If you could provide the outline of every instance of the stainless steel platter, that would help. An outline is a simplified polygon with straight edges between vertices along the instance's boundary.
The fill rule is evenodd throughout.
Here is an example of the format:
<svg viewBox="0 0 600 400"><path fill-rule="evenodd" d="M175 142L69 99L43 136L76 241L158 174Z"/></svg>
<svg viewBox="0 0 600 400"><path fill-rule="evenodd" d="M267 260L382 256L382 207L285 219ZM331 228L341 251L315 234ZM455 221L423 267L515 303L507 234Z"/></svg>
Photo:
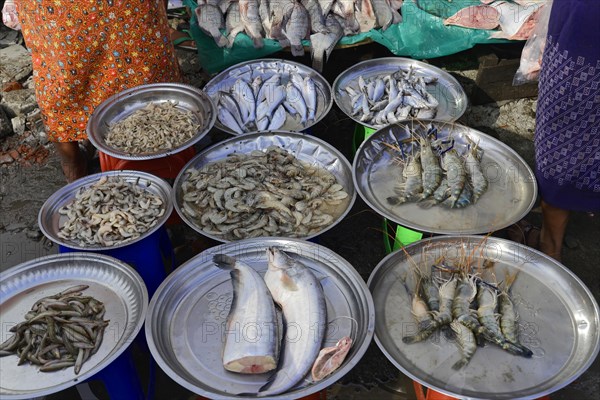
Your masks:
<svg viewBox="0 0 600 400"><path fill-rule="evenodd" d="M98 150L118 159L133 160L145 160L165 157L179 152L192 146L203 138L215 124L216 114L215 106L207 95L199 89L189 85L177 83L154 83L130 88L108 98L96 108L90 117L86 129L90 140ZM198 129L194 136L180 145L174 148L153 153L132 154L108 145L105 141L109 126L127 117L137 110L145 108L149 103L164 103L168 101L176 102L178 108L192 113L193 117L199 125Z"/></svg>
<svg viewBox="0 0 600 400"><path fill-rule="evenodd" d="M333 146L311 135L297 132L273 131L262 133L252 133L236 136L216 144L198 154L181 170L174 183L173 192L175 209L185 223L198 232L217 241L226 242L222 237L210 234L204 231L200 225L183 212L183 194L182 185L187 172L191 168L200 168L206 164L222 160L232 153L249 153L255 150L265 151L268 147L273 145L281 147L299 159L313 165L318 165L332 173L348 194L350 199L345 211L330 225L315 233L302 239L310 239L330 229L342 220L350 210L356 198L356 193L352 180L352 170L350 164L342 154Z"/></svg>
<svg viewBox="0 0 600 400"><path fill-rule="evenodd" d="M111 321L105 331L104 338L99 350L83 365L80 373L76 376L72 368L49 373L39 372L38 367L30 364L17 365L18 357L8 356L0 358L0 396L4 399L27 399L54 393L82 382L91 377L108 365L127 348L140 330L144 321L148 302L148 294L142 278L131 267L120 261L108 256L89 253L69 253L39 258L19 265L0 273L0 341L4 341L13 335L8 330L19 322L24 320L24 316L38 299L55 294L71 286L82 284L90 285L84 294L94 297L104 303L106 310L105 319Z"/></svg>
<svg viewBox="0 0 600 400"><path fill-rule="evenodd" d="M379 214L401 225L425 232L444 234L477 234L495 231L506 227L518 221L525 216L534 205L537 194L537 186L534 174L524 160L511 148L498 140L478 131L459 124L423 120L421 121L407 121L378 130L364 142L357 151L353 165L353 176L356 189L365 202ZM398 145L400 141L409 138L408 130L418 135L424 133L431 122L438 127L438 138L445 138L451 136L455 139L455 148L461 153L466 150L466 136L475 141L484 152L481 163L484 174L488 181L488 189L477 202L462 209L451 209L440 206L434 206L428 209L416 202L412 202L394 206L388 203L386 198L395 195L394 187L403 180L401 163L397 162L398 152L389 148L386 144ZM407 143L404 147L406 154L410 154L412 143Z"/></svg>
<svg viewBox="0 0 600 400"><path fill-rule="evenodd" d="M264 75L264 69L277 69L285 71L282 75L282 84L286 84L289 80L285 73L295 72L299 74L303 77L311 77L315 83L317 91L317 108L314 120L307 123L303 124L293 118L288 117L280 130L285 131L302 131L307 129L314 125L326 116L331 108L333 101L331 94L331 87L324 77L311 68L296 62L280 59L267 59L262 59L244 62L235 65L223 71L214 77L207 83L203 89L212 99L215 104L219 103L217 95L219 91L228 91L240 77L246 77L250 79ZM221 123L217 118L215 125L218 129L233 135L239 135L235 131Z"/></svg>
<svg viewBox="0 0 600 400"><path fill-rule="evenodd" d="M348 85L358 90L358 79L360 75L365 79L383 75L389 75L401 69L406 70L412 67L416 76L437 78L437 82L427 86L427 91L438 100L439 106L436 119L442 121L454 121L461 117L467 107L467 96L459 82L450 74L436 67L426 63L406 58L396 57L388 57L369 60L358 63L341 73L333 83L333 98L340 109L349 117L359 124L375 129L383 128L381 126L367 124L352 116L352 105L345 89Z"/></svg>
<svg viewBox="0 0 600 400"><path fill-rule="evenodd" d="M242 260L264 275L267 268L266 248L276 246L307 265L320 281L323 287L327 304L327 330L323 346L332 346L342 337L346 335L354 339L354 343L343 364L331 375L314 385L309 377L288 392L274 398L293 399L302 397L326 388L338 380L354 367L368 348L373 334L374 320L374 306L368 289L360 276L348 262L327 248L306 241L280 238L259 238L225 244L206 250L180 267L163 282L151 300L145 329L148 344L153 357L164 371L179 384L200 395L213 399L240 398L236 393L256 393L269 378L269 374L253 375L243 375L226 371L222 364L222 351L225 323L232 300L232 286L229 272L218 269L212 262L213 254L224 253Z"/></svg>
<svg viewBox="0 0 600 400"><path fill-rule="evenodd" d="M462 399L536 399L568 385L586 370L597 356L600 342L600 310L592 294L579 278L562 265L540 252L513 242L492 237L470 236L444 236L417 242L405 248L411 259L401 250L392 253L382 260L373 271L368 282L376 307L376 321L375 340L388 359L405 374L417 381L439 392ZM509 274L519 273L512 287L512 295L519 317L519 340L534 352L533 358L516 357L491 344L478 348L468 365L459 370L453 370L452 365L461 358L456 343L446 338L444 334L437 334L420 343L404 344L401 337L415 332L415 323L411 311L410 297L402 280L412 280L407 287L414 287L411 269L415 263L427 266L440 256L455 260L465 254L472 256L472 263L480 263L485 259L496 262L493 270L499 282Z"/></svg>
<svg viewBox="0 0 600 400"><path fill-rule="evenodd" d="M41 208L38 217L38 224L43 234L55 243L77 250L98 251L118 248L129 245L144 239L160 228L169 217L173 209L170 185L162 179L154 175L142 171L121 170L119 171L111 171L94 174L79 179L61 188L49 197ZM65 224L67 217L59 213L60 209L73 201L79 190L87 188L105 176L119 176L127 182L136 184L161 198L165 211L163 215L159 217L155 225L136 239L109 247L99 246L81 246L78 242L68 241L58 236L59 229Z"/></svg>

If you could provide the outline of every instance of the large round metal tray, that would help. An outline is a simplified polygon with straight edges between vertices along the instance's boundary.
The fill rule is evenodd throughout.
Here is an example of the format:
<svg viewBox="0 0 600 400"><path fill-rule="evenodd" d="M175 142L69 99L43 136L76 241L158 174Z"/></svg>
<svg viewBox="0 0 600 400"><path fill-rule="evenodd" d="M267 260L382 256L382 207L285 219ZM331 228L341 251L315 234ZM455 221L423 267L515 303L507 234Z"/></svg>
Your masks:
<svg viewBox="0 0 600 400"><path fill-rule="evenodd" d="M54 242L72 249L91 251L99 251L113 249L129 245L144 239L160 228L169 217L173 209L170 184L155 175L140 171L122 170L120 171L111 171L94 174L79 179L61 188L49 197L41 208L38 217L38 224L43 234ZM161 198L165 211L163 215L159 217L155 225L136 239L108 247L100 246L81 246L78 242L68 241L58 236L59 229L65 224L67 217L59 213L60 209L73 201L80 189L85 189L98 181L102 176L117 176L122 178L127 182L136 184Z"/></svg>
<svg viewBox="0 0 600 400"><path fill-rule="evenodd" d="M135 87L125 90L110 97L100 104L91 115L86 128L90 140L98 150L118 159L133 160L145 160L165 157L179 152L194 145L206 135L214 125L216 117L215 106L207 95L199 89L189 85L176 83L154 83ZM179 146L154 153L145 153L133 154L111 146L105 142L105 138L108 133L109 126L127 117L137 110L144 108L151 103L164 103L168 101L177 102L177 107L183 110L191 112L194 118L199 125L198 129L194 136Z"/></svg>
<svg viewBox="0 0 600 400"><path fill-rule="evenodd" d="M73 367L50 373L39 372L38 367L30 364L17 366L18 357L14 356L0 357L0 396L4 399L27 399L51 394L85 381L115 360L130 344L140 330L144 321L148 302L148 295L145 284L139 274L123 262L108 256L89 253L70 253L39 258L19 265L0 273L0 342L13 335L8 330L19 322L24 320L24 316L38 299L55 294L71 286L82 284L90 285L83 295L93 296L104 303L106 310L104 318L111 321L105 331L103 342L97 353L84 363L79 374L75 375Z"/></svg>
<svg viewBox="0 0 600 400"><path fill-rule="evenodd" d="M333 83L333 98L340 109L349 117L359 124L375 129L383 128L379 125L369 125L352 115L352 104L345 88L350 86L358 90L358 79L360 75L365 79L381 75L389 75L401 69L406 70L412 67L416 76L436 77L438 82L427 85L427 91L439 101L439 106L436 119L442 121L454 121L461 117L468 105L466 93L458 81L450 74L436 67L426 63L406 58L396 57L388 57L369 60L357 63L340 74Z"/></svg>
<svg viewBox="0 0 600 400"><path fill-rule="evenodd" d="M373 335L374 319L374 306L368 289L360 276L348 262L327 248L305 241L280 238L258 238L220 245L204 251L180 267L163 282L151 300L145 329L148 345L153 356L163 370L176 382L195 393L212 399L241 398L237 393L256 393L267 380L270 374L252 375L237 374L226 371L222 364L222 337L232 297L232 285L229 273L218 268L212 262L213 254L223 253L243 260L263 275L267 268L266 248L276 246L302 262L311 269L322 284L326 298L328 324L323 346L333 346L342 336L349 336L355 341L343 364L332 374L316 384L312 384L310 379L301 381L294 389L273 398L290 399L302 397L326 388L341 378L355 366L368 348Z"/></svg>
<svg viewBox="0 0 600 400"><path fill-rule="evenodd" d="M314 80L317 91L317 108L314 121L305 124L301 124L293 118L287 118L286 123L279 129L285 131L302 131L307 129L314 125L326 116L331 108L333 101L331 94L331 87L324 77L311 68L296 62L280 59L271 59L267 58L239 63L223 71L210 80L203 89L212 99L216 105L218 102L218 91L228 91L239 78L246 77L252 79L265 73L260 70L264 68L271 69L280 69L288 73L292 71L299 73L303 77L310 77ZM238 133L223 124L217 119L214 125L219 129L227 133L234 135L239 135ZM282 83L285 84L290 79L282 75Z"/></svg>
<svg viewBox="0 0 600 400"><path fill-rule="evenodd" d="M368 138L357 151L353 165L353 176L356 189L365 202L379 214L397 223L420 231L443 234L477 234L495 231L506 227L518 221L528 213L535 203L537 192L537 186L534 174L524 160L507 145L483 133L465 126L453 123L442 123L428 120L404 122L381 129ZM466 136L479 143L480 148L484 151L481 163L483 171L489 182L487 190L476 203L461 209L451 209L440 206L434 206L428 209L415 202L392 206L386 201L387 197L395 195L394 188L402 179L402 166L397 162L398 152L389 148L386 144L398 145L399 141L409 138L407 129L418 135L424 133L431 122L438 127L438 138L452 136L455 140L455 148L461 153L466 150ZM410 153L412 144L408 143L404 147L406 154Z"/></svg>
<svg viewBox="0 0 600 400"><path fill-rule="evenodd" d="M569 270L546 255L517 243L492 237L470 236L445 236L417 242L405 248L411 259L400 249L382 260L370 275L368 285L373 295L377 318L375 340L388 359L406 375L435 390L457 398L482 399L536 399L568 385L587 369L598 354L600 339L598 305L588 288ZM415 262L424 269L440 256L455 260L465 254L480 265L484 258L495 262L494 272L498 281L505 279L507 273L519 272L512 288L512 295L519 317L519 340L535 354L529 359L512 355L496 346L488 344L477 350L468 365L457 371L451 367L460 357L456 343L439 333L423 342L408 345L402 342L402 337L415 331L415 323L411 313L411 301L403 282L407 280L409 288L414 288L415 282L411 270Z"/></svg>
<svg viewBox="0 0 600 400"><path fill-rule="evenodd" d="M175 209L184 222L201 234L221 242L228 242L222 237L210 234L204 231L200 225L186 215L183 211L183 193L182 186L187 171L192 168L199 168L210 163L222 160L232 153L249 153L254 150L265 151L269 146L276 145L293 154L296 158L314 165L318 165L332 173L348 194L350 199L346 209L332 224L313 234L301 239L310 239L330 229L338 223L345 217L352 207L356 198L356 193L352 180L352 172L350 164L342 154L333 146L311 135L294 132L272 131L263 133L250 133L234 137L218 143L196 155L179 173L174 184L174 205Z"/></svg>

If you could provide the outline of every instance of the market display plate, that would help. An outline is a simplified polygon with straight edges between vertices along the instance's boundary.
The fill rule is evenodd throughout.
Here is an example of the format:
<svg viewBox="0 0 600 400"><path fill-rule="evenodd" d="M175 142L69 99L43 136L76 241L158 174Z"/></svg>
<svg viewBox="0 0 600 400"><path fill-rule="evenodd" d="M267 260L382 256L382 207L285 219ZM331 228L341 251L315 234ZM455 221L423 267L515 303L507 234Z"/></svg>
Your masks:
<svg viewBox="0 0 600 400"><path fill-rule="evenodd" d="M459 124L425 120L407 121L378 130L364 142L357 151L353 165L353 177L357 192L365 202L379 214L395 223L424 232L444 234L477 234L497 231L518 221L528 214L536 201L537 191L537 184L533 173L527 164L515 151L505 144L481 132ZM386 144L399 146L400 142L410 138L408 131L413 132L415 136L424 135L430 123L438 127L438 138L454 137L456 151L462 154L467 146L466 138L473 140L484 151L481 162L482 170L488 181L488 189L476 203L461 209L452 209L437 205L427 209L417 202L410 202L399 205L391 205L386 199L397 194L393 189L404 180L402 176L402 163L398 162L399 152L390 148ZM404 154L410 154L413 143L404 143Z"/></svg>
<svg viewBox="0 0 600 400"><path fill-rule="evenodd" d="M237 393L256 393L267 381L270 374L250 375L238 374L226 371L222 364L222 353L225 324L231 303L233 290L229 272L219 269L212 261L213 255L223 253L237 258L264 274L267 268L266 248L273 246L278 247L310 268L322 284L327 302L327 329L323 346L331 346L344 336L350 336L354 343L343 364L329 376L314 385L308 377L291 390L274 398L291 399L302 397L326 388L341 378L355 366L368 348L372 337L374 324L374 308L370 293L361 277L348 262L332 251L320 245L300 240L277 238L258 238L220 245L204 251L180 267L163 282L151 300L145 327L147 340L152 355L162 369L176 382L195 393L212 399L241 398Z"/></svg>
<svg viewBox="0 0 600 400"><path fill-rule="evenodd" d="M334 100L340 109L350 118L359 124L374 129L382 128L382 126L368 124L353 116L351 100L345 88L349 86L358 91L358 79L361 75L365 80L381 75L389 75L401 69L406 70L413 68L415 76L437 78L437 82L427 85L427 90L439 103L436 119L442 121L454 121L461 117L468 105L466 93L458 81L450 74L432 65L411 59L398 57L388 57L369 60L358 63L341 73L336 79L332 87Z"/></svg>
<svg viewBox="0 0 600 400"><path fill-rule="evenodd" d="M103 172L86 176L75 181L61 188L49 197L41 208L38 217L38 225L45 236L57 244L76 250L99 251L119 248L142 240L156 231L164 224L171 214L173 207L170 185L164 180L152 174L140 171L124 170ZM59 237L58 233L67 220L67 216L60 214L59 210L73 201L79 191L85 189L104 177L120 177L126 181L137 185L161 198L165 211L163 215L157 219L156 224L136 239L108 247L102 246L82 246L79 242L69 241Z"/></svg>
<svg viewBox="0 0 600 400"><path fill-rule="evenodd" d="M201 90L190 85L175 83L156 83L134 87L118 93L110 97L96 107L89 119L86 129L90 140L98 150L115 158L125 160L145 160L161 158L177 153L192 146L206 136L215 123L216 117L216 109L210 98ZM179 109L191 112L195 122L199 124L197 132L187 141L173 148L153 153L129 153L109 145L104 141L110 126L122 120L138 110L144 108L151 103L164 103L169 101L176 102Z"/></svg>
<svg viewBox="0 0 600 400"><path fill-rule="evenodd" d="M217 106L218 102L218 91L229 91L236 81L242 77L253 79L258 76L264 75L263 69L280 69L284 71L288 74L293 71L299 74L303 77L309 77L314 80L317 91L317 107L314 120L304 124L302 124L294 118L287 118L283 126L278 129L282 131L305 131L317 123L326 116L331 108L333 101L331 94L331 87L324 77L311 68L296 62L280 59L271 59L267 58L239 63L223 71L210 80L203 89ZM217 119L214 126L225 132L234 135L241 135L223 124ZM282 74L281 84L285 85L289 80L285 73Z"/></svg>
<svg viewBox="0 0 600 400"><path fill-rule="evenodd" d="M87 380L112 362L129 346L140 330L144 321L148 302L148 295L145 284L139 274L126 264L109 256L89 253L69 253L38 258L19 265L0 273L0 343L12 336L9 329L24 320L24 316L37 300L46 296L53 295L69 287L82 284L90 285L88 289L83 292L85 296L92 296L104 303L106 310L104 319L110 321L104 333L103 341L98 351L84 365L77 376L71 368L48 373L39 372L39 367L28 363L17 366L18 357L13 355L0 358L0 397L4 399L28 399L55 393Z"/></svg>
<svg viewBox="0 0 600 400"><path fill-rule="evenodd" d="M598 305L590 291L579 278L562 265L540 252L513 242L492 237L470 236L444 236L417 242L384 258L373 271L368 281L376 309L375 341L388 359L406 375L432 389L456 398L504 400L513 399L536 399L558 390L572 382L590 366L598 354L600 339ZM416 324L411 313L411 299L404 284L413 289L415 284L412 269L416 262L423 270L440 256L455 261L467 254L473 264L479 265L486 259L495 263L493 270L498 281L504 280L508 274L519 273L512 287L512 296L519 318L519 341L533 351L533 358L517 357L487 342L483 348L478 347L473 357L465 367L455 371L451 366L460 359L458 344L438 332L422 343L404 344L401 337L416 333ZM489 277L491 271L486 269L485 276Z"/></svg>
<svg viewBox="0 0 600 400"><path fill-rule="evenodd" d="M221 242L226 242L225 238L207 233L200 224L192 219L183 212L183 192L182 185L188 170L192 168L198 169L208 164L225 159L229 154L238 153L246 154L256 150L265 151L270 146L274 145L282 148L301 160L310 164L319 166L327 170L335 176L349 196L349 201L345 210L334 222L315 233L303 238L308 239L321 234L330 229L338 223L345 217L352 207L356 198L356 192L352 179L352 168L344 156L333 146L311 135L297 132L272 131L261 133L252 133L236 136L216 144L198 154L184 166L177 177L173 187L174 205L175 209L184 222L201 234Z"/></svg>

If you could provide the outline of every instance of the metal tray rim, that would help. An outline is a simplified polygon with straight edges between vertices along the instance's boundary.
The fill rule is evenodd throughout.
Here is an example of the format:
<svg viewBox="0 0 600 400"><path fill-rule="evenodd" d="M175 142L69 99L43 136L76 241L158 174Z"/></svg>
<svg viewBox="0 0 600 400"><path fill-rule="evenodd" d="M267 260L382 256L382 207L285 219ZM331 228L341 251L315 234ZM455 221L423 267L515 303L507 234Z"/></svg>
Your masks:
<svg viewBox="0 0 600 400"><path fill-rule="evenodd" d="M5 281L13 277L25 272L29 269L42 265L49 261L85 259L86 262L95 261L108 264L122 272L132 277L132 280L138 283L141 289L142 301L139 307L139 317L130 335L129 341L136 337L141 330L146 318L148 307L148 292L145 284L138 272L127 264L113 257L104 254L81 252L55 254L41 257L19 264L0 273L0 281ZM104 362L96 365L88 371L78 375L75 380L70 380L61 384L48 389L25 394L0 394L0 398L7 399L30 399L34 397L49 395L68 388L80 383L93 376L107 366L123 353L129 346L122 346L109 356L105 358Z"/></svg>
<svg viewBox="0 0 600 400"><path fill-rule="evenodd" d="M310 128L315 125L327 116L333 105L334 101L332 87L326 79L317 71L303 64L293 61L277 58L262 58L253 60L241 62L230 67L220 72L216 75L208 82L204 85L203 89L206 93L206 88L210 88L227 75L231 71L246 65L254 64L264 62L279 62L292 65L304 69L310 70L310 72L317 76L325 85L325 89L329 91L330 98L323 109L321 117L306 125L303 129L298 131L292 130L288 130L288 132L301 132ZM246 132L239 134L222 124L215 118L214 126L221 131L234 136L243 136L249 134L260 132L276 132L280 130L261 130ZM207 95L212 101L211 96Z"/></svg>
<svg viewBox="0 0 600 400"><path fill-rule="evenodd" d="M600 308L594 296L589 289L580 278L567 268L538 250L505 239L493 237L494 241L507 245L525 248L540 257L545 258L566 273L576 282L580 285L586 295L592 301L592 306L596 312L596 318L599 323ZM556 387L550 388L530 396L514 398L515 400L538 399L557 391L563 388L571 383L587 370L594 362L600 351L600 339L596 341L592 354L584 365L569 378ZM451 396L457 396L456 394L443 388L437 387L428 383L415 375L408 369L403 366L392 357L375 331L374 339L378 347L389 361L404 374L425 386L430 387L439 392ZM487 236L471 235L447 235L423 239L405 246L404 249L409 249L423 244L459 238L463 240L483 240ZM367 285L370 291L379 271L386 264L388 260L403 252L403 249L398 249L385 256L377 265L373 270L368 278ZM461 396L460 399L475 400L485 400L488 398L468 397Z"/></svg>
<svg viewBox="0 0 600 400"><path fill-rule="evenodd" d="M458 120L466 111L468 107L468 98L462 86L454 76L438 67L414 59L403 57L381 57L383 58L372 59L359 62L348 68L337 76L332 85L332 97L339 109L348 117L355 121L356 123L371 129L382 129L372 125L361 121L353 116L347 115L339 102L337 92L333 90L338 87L338 82L346 77L344 76L348 74L352 71L368 64L375 64L382 61L397 62L409 62L420 66L426 68L432 69L441 74L448 80L461 89L461 94L460 99L463 105L458 115L447 122L453 122Z"/></svg>
<svg viewBox="0 0 600 400"><path fill-rule="evenodd" d="M94 111L90 117L86 126L86 130L89 139L96 148L112 157L119 159L137 161L156 159L171 156L191 147L207 135L214 125L216 120L216 107L210 96L201 90L189 84L165 82L166 83L159 83L145 84L130 88L113 95L101 103ZM114 102L121 97L154 90L163 88L171 88L184 90L197 96L203 100L208 102L209 111L207 120L191 139L174 148L153 153L147 154L131 154L107 145L103 138L98 137L98 133L91 129L92 120L104 113L106 109L114 105Z"/></svg>
<svg viewBox="0 0 600 400"><path fill-rule="evenodd" d="M336 256L344 265L343 269L351 280L363 290L369 320L366 324L366 337L353 358L343 367L338 369L318 383L303 389L302 393L292 398L300 398L324 389L336 382L334 381L329 382L333 376L339 379L348 373L362 359L373 339L375 332L375 308L372 296L368 286L360 275L346 259L324 246L296 238L274 237L265 238L254 238L236 242L223 243L205 250L183 264L165 279L157 289L149 304L145 318L151 322L145 324L145 333L150 351L154 359L167 375L187 389L202 396L208 396L213 399L239 399L244 397L236 396L221 396L199 388L188 382L169 366L160 356L160 351L153 339L154 327L151 319L156 309L160 294L167 289L171 281L176 279L177 275L184 275L188 270L192 270L199 259L211 253L218 252L227 247L245 245L251 246L255 243L269 242L265 245L275 245L283 243L295 243L301 245L308 245L317 247L320 252L328 252ZM262 399L290 399L289 395L282 394L271 397L256 397Z"/></svg>
<svg viewBox="0 0 600 400"><path fill-rule="evenodd" d="M99 251L112 250L133 244L149 236L161 228L170 216L173 210L172 189L166 181L159 177L142 171L128 170L117 170L113 171L102 172L86 176L68 184L55 192L44 202L38 214L38 225L42 233L49 239L58 244L75 250L94 251ZM79 244L66 241L57 236L53 230L48 227L44 218L54 203L67 192L78 190L82 187L86 187L103 176L119 176L121 175L136 176L147 180L161 188L167 195L162 199L165 204L165 213L158 219L156 224L136 239L123 243L108 247L97 246L93 247L80 246Z"/></svg>
<svg viewBox="0 0 600 400"><path fill-rule="evenodd" d="M381 210L372 203L366 196L358 182L356 169L355 167L359 156L367 146L386 130L394 126L400 126L406 123L413 123L417 120L406 120L398 123L389 125L378 130L364 140L356 151L353 161L352 170L353 183L358 194L365 203L378 214L398 224L406 226L410 228L430 233L450 235L455 234L468 235L479 234L483 231L473 229L458 233L442 229L433 228L424 226L405 220L400 220L397 216L390 213L385 210ZM455 122L450 122L434 120L418 120L424 123L431 122L436 122L448 125L452 125L475 131L491 140L508 152L525 166L529 167L526 162L517 152L501 141L465 125L459 124ZM531 199L529 203L522 213L504 225L496 227L493 231L503 229L525 217L533 207L536 201L537 195L531 197ZM531 172L533 189L533 193L538 194L538 185L533 172Z"/></svg>
<svg viewBox="0 0 600 400"><path fill-rule="evenodd" d="M178 201L178 189L181 185L184 174L198 159L213 150L231 143L248 139L252 136L258 137L277 136L286 136L295 137L298 139L309 139L332 152L345 167L351 172L352 166L343 154L333 146L321 139L306 133L293 131L282 131L276 130L265 132L251 132L241 135L237 135L215 144L203 150L191 159L181 170L174 182L172 193L172 203L175 210L182 220L190 227L199 233L214 240L224 243L233 242L205 232L201 229L183 213ZM294 239L301 239L308 240L324 233L334 227L346 217L355 203L357 196L357 191L353 180L351 181L354 185L352 198L351 198L346 210L331 224L320 231L311 235L304 237Z"/></svg>

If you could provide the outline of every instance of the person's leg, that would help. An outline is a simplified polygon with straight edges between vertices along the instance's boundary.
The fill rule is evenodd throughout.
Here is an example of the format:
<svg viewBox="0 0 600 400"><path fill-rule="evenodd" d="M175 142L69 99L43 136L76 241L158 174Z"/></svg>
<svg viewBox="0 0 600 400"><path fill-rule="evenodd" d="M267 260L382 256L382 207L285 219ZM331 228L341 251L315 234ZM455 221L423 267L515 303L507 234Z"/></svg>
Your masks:
<svg viewBox="0 0 600 400"><path fill-rule="evenodd" d="M540 250L558 261L561 261L562 244L569 217L569 210L565 210L551 205L542 200L541 204L543 220L540 236Z"/></svg>
<svg viewBox="0 0 600 400"><path fill-rule="evenodd" d="M55 142L54 145L60 156L63 171L68 183L87 175L87 161L85 156L79 147L79 142Z"/></svg>

